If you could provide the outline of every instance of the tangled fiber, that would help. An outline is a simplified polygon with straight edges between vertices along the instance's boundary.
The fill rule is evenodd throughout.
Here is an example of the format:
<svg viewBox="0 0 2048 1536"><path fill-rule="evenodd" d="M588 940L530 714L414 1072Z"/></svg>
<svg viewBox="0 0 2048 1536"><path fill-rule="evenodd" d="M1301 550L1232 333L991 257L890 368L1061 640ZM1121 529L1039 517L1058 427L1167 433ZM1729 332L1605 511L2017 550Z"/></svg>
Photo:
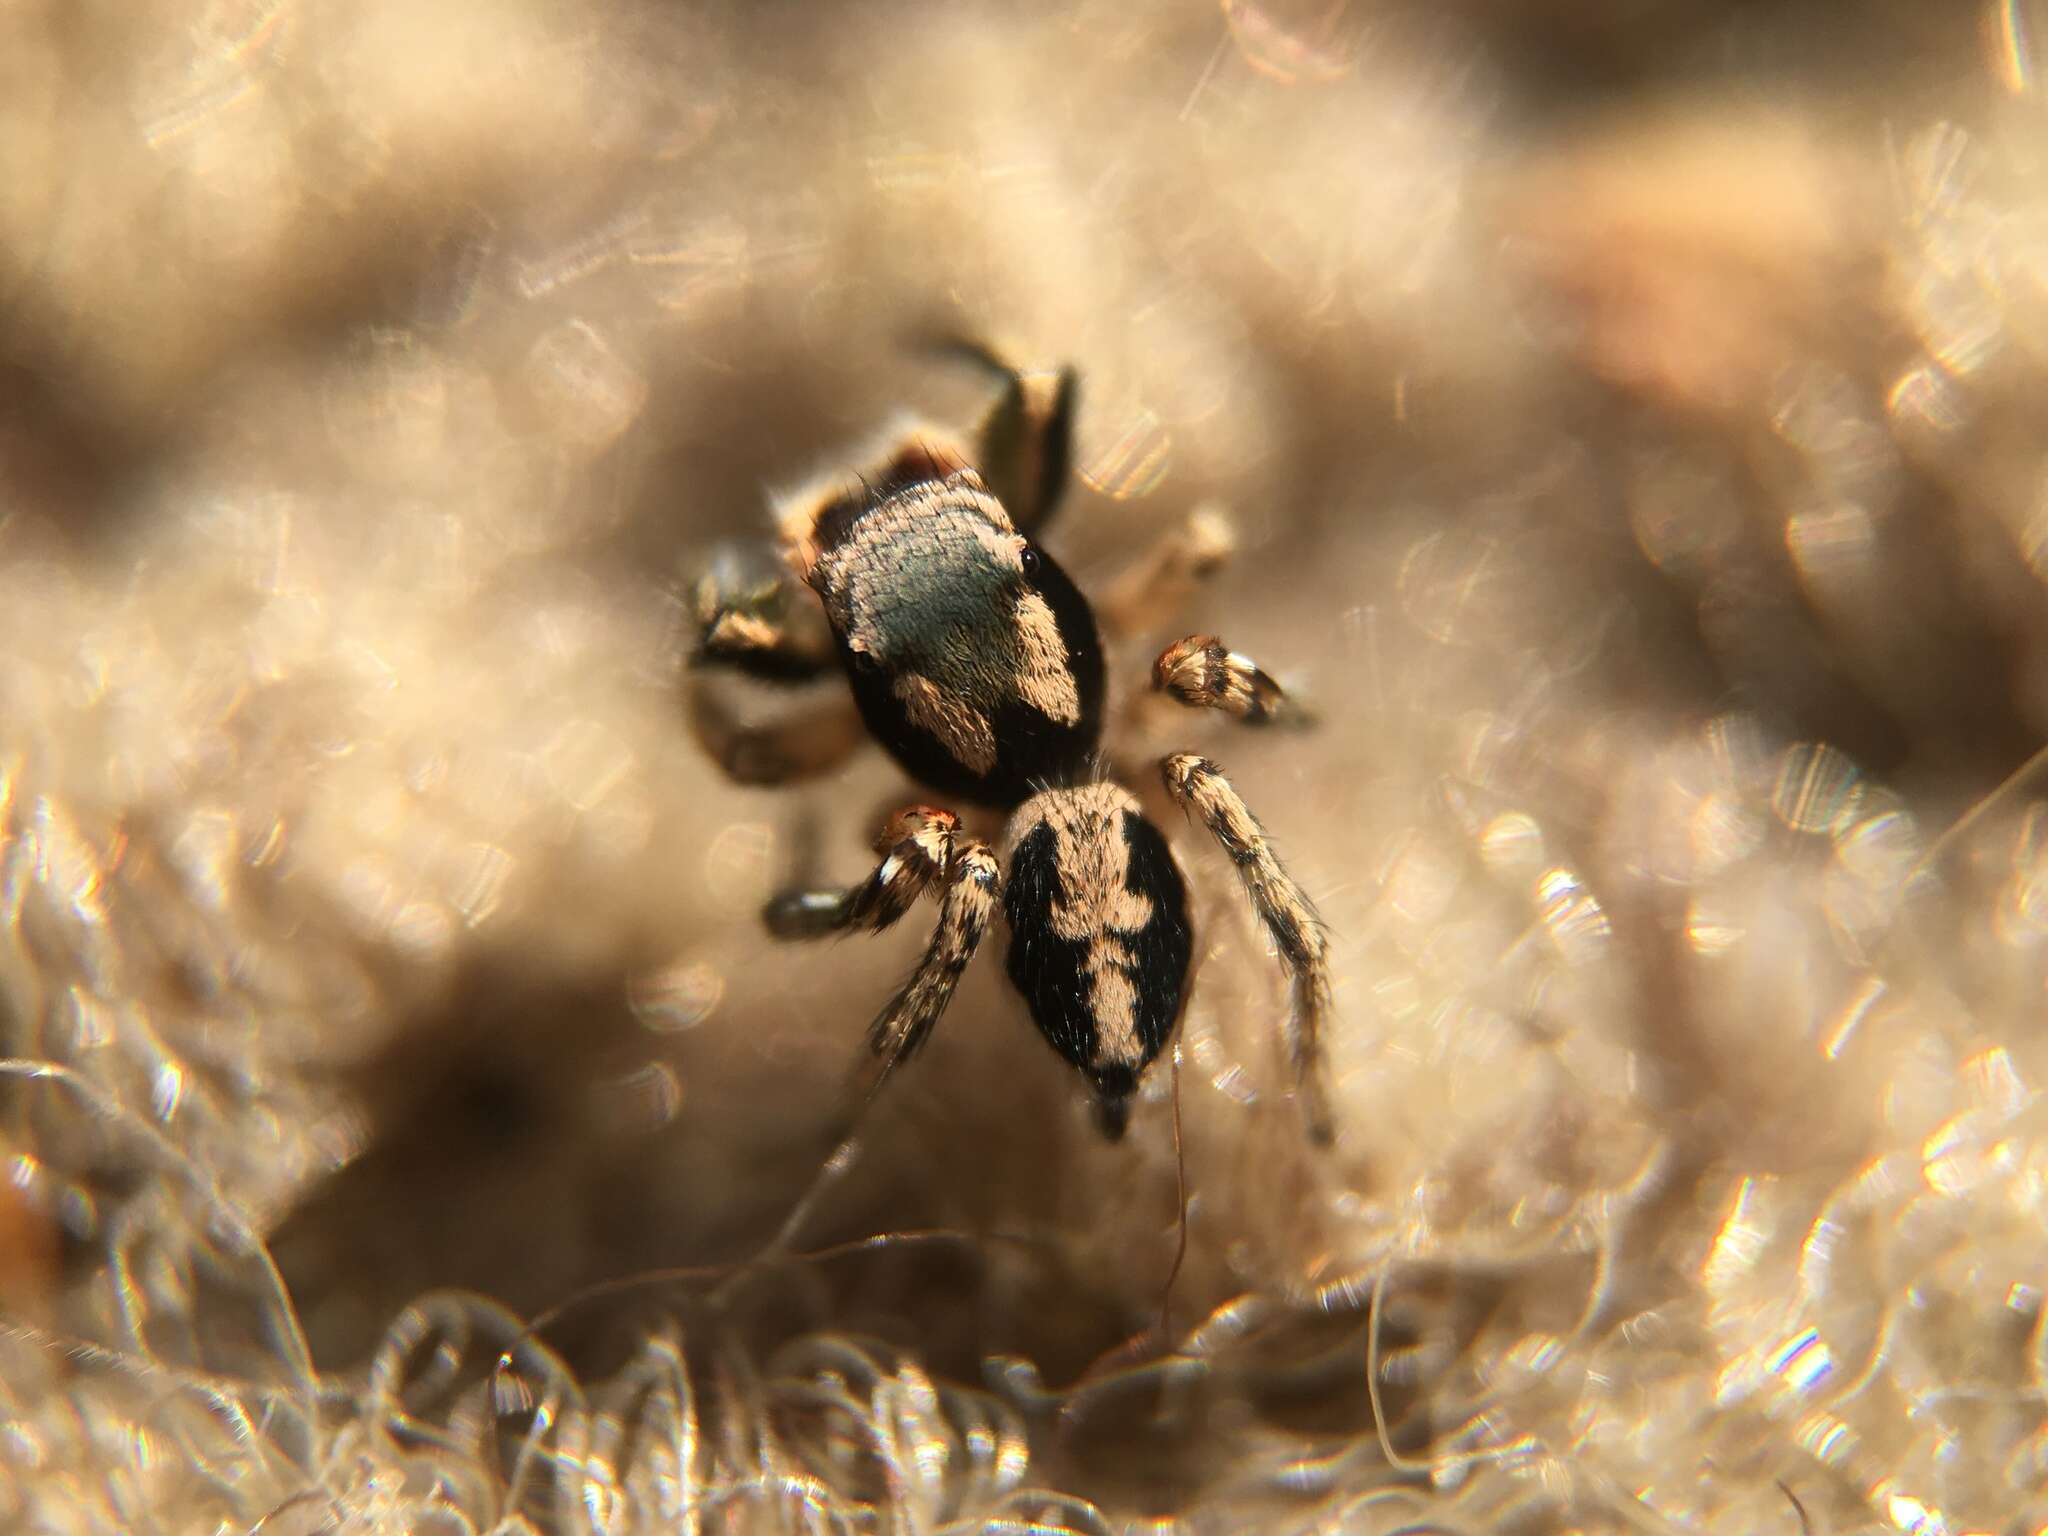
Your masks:
<svg viewBox="0 0 2048 1536"><path fill-rule="evenodd" d="M18 0L0 29L0 1528L29 1532L1056 1531L2031 1533L2048 1527L2048 1039L2048 603L2048 213L2038 4L1061 0L1049 6L522 0ZM1074 1086L985 957L928 1049L841 1145L844 1072L919 936L777 949L754 914L798 870L852 879L880 814L917 797L878 756L783 794L725 782L692 739L685 685L691 574L765 527L765 488L801 479L902 411L968 421L986 387L929 356L934 336L974 337L1083 372L1076 486L1051 542L1092 591L1198 504L1228 512L1240 552L1156 638L1212 629L1314 703L1317 731L1261 734L1120 705L1116 751L1222 757L1330 928L1336 1147L1304 1143L1274 1036L1285 988L1215 851L1180 837L1200 934L1194 1000L1121 1145L1098 1141ZM1115 659L1131 696L1150 652Z"/></svg>

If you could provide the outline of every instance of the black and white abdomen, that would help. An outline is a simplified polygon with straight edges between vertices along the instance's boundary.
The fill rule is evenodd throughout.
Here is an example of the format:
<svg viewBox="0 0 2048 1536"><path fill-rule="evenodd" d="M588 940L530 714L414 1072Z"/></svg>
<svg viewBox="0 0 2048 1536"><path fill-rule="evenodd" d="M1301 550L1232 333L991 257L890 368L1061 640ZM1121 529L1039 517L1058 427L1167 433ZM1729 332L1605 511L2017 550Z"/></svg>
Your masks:
<svg viewBox="0 0 2048 1536"><path fill-rule="evenodd" d="M1184 884L1163 836L1145 817L1132 794L1109 782L1046 789L1023 803L1012 822L1003 902L1011 933L1007 969L1047 1041L1093 1083L1105 1132L1120 1135L1137 1079L1170 1039L1184 1000L1191 945Z"/></svg>

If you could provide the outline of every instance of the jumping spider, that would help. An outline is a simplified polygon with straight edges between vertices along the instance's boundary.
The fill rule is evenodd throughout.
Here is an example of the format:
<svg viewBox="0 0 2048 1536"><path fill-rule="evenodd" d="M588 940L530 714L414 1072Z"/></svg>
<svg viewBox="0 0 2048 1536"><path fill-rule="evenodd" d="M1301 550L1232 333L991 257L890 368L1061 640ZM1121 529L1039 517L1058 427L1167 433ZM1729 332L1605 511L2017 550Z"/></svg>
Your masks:
<svg viewBox="0 0 2048 1536"><path fill-rule="evenodd" d="M726 667L768 682L810 679L840 665L862 724L917 781L947 796L1010 813L1000 857L948 810L919 805L891 816L875 845L880 861L852 888L784 892L765 909L768 929L784 940L890 927L927 891L940 913L921 962L870 1027L875 1089L928 1038L1000 904L1010 929L1007 971L1047 1042L1090 1081L1103 1134L1120 1138L1139 1077L1167 1044L1185 1002L1192 936L1183 881L1167 843L1130 792L1107 775L1097 751L1105 720L1105 657L1092 606L1037 540L1065 486L1076 392L1073 372L1022 372L965 348L1004 379L1004 391L971 445L921 423L898 430L858 477L837 476L779 504L781 572L750 578L730 562L697 586L695 668ZM1317 1036L1329 1002L1325 934L1310 902L1277 861L1258 822L1212 760L1177 752L1159 763L1167 793L1222 844L1292 980L1286 1038L1310 1135L1329 1139ZM743 728L699 685L691 693L695 730L728 773L744 782L779 783L830 767L850 752L863 734L842 704L836 729L809 719L779 728ZM1182 703L1258 724L1289 718L1295 708L1265 671L1210 636L1189 636L1157 657L1152 685ZM1103 618L1114 634L1146 624L1229 551L1228 529L1214 513L1196 513L1109 593Z"/></svg>

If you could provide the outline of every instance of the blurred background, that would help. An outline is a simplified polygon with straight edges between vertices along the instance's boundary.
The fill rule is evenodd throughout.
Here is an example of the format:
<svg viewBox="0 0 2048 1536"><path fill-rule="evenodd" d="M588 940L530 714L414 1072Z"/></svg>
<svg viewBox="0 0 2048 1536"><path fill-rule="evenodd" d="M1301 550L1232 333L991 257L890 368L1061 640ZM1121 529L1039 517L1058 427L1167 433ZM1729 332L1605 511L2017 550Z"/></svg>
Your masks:
<svg viewBox="0 0 2048 1536"><path fill-rule="evenodd" d="M2033 1532L2048 1524L2048 1041L2048 606L2048 170L2041 0L1434 0L1060 0L1048 5L609 0L16 0L0 19L0 1527L35 1532L908 1531ZM726 782L688 724L689 582L723 549L767 532L769 491L829 468L903 412L966 425L990 389L916 345L947 333L1082 371L1077 481L1048 542L1094 592L1199 504L1228 510L1240 550L1185 610L1113 662L1127 696L1164 640L1213 630L1314 702L1320 729L1280 735L1118 709L1117 761L1194 748L1221 760L1328 921L1337 976L1334 1150L1304 1143L1275 1038L1285 985L1218 852L1172 820L1200 931L1179 1078L1162 1062L1113 1147L987 955L777 1260L746 1269L833 1153L863 1027L915 958L925 918L877 939L777 949L754 915L796 873L854 879L882 812L919 797L878 753L789 791Z"/></svg>

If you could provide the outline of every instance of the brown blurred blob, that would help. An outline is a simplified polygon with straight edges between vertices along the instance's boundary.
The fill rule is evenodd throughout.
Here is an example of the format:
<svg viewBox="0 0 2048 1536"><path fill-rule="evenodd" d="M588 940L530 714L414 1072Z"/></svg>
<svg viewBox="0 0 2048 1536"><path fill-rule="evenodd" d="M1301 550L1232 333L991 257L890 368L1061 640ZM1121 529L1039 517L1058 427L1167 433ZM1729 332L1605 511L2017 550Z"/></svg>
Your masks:
<svg viewBox="0 0 2048 1536"><path fill-rule="evenodd" d="M60 1245L57 1228L50 1212L38 1204L24 1188L14 1182L0 1182L0 1310L34 1321L45 1320L51 1309L59 1271Z"/></svg>

